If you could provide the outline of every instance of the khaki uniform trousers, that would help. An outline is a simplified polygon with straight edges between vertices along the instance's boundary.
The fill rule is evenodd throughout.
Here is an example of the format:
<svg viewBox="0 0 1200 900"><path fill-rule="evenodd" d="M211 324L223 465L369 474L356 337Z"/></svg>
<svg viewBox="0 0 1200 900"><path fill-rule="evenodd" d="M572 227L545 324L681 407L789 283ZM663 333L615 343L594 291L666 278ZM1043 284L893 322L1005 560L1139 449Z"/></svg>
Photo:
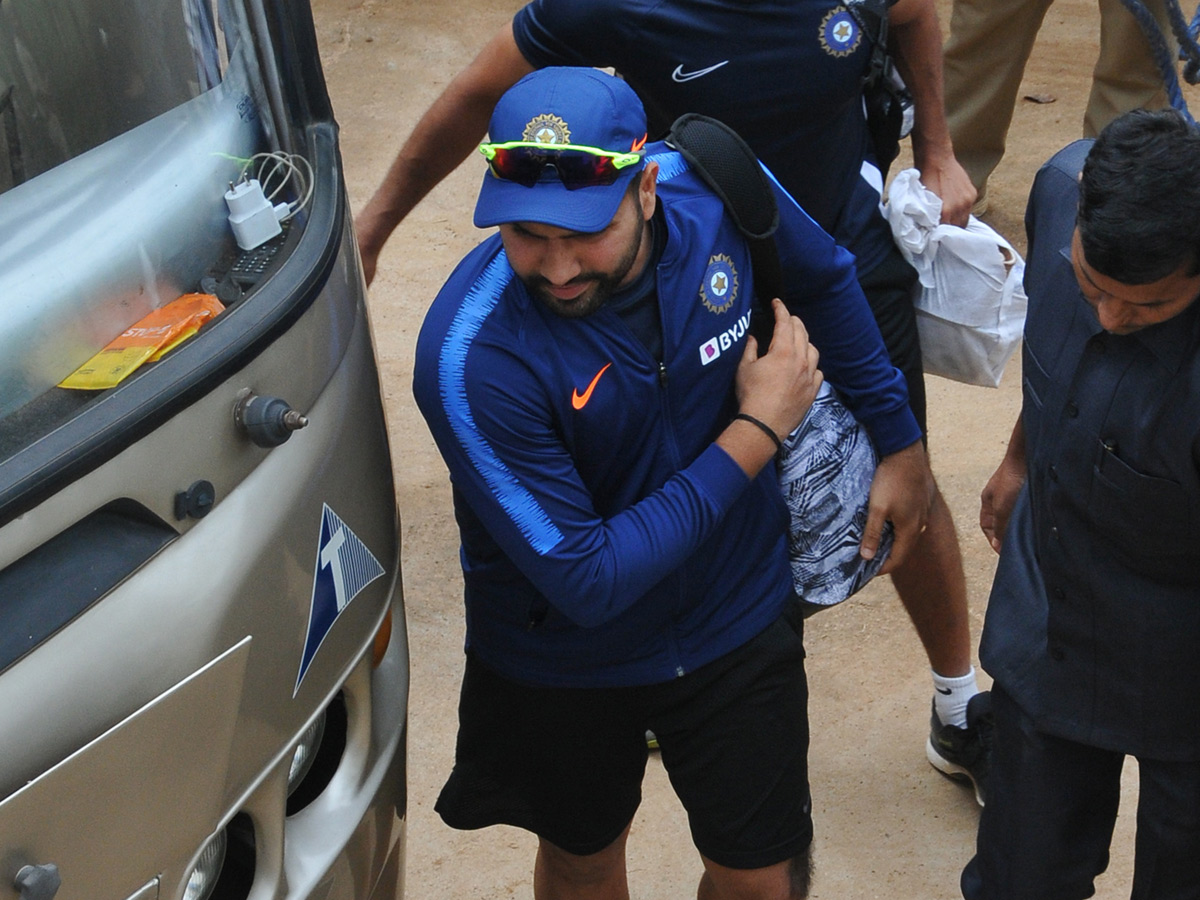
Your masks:
<svg viewBox="0 0 1200 900"><path fill-rule="evenodd" d="M945 101L948 124L957 159L966 169L982 200L989 176L1004 155L1006 138L1024 71L1040 27L1052 0L954 0L944 58ZM1118 0L1098 0L1101 21L1099 54L1093 73L1093 83L1083 124L1083 137L1094 137L1112 119L1133 108L1159 109L1169 105L1163 81L1149 44L1136 19ZM1177 49L1163 0L1143 0L1155 17L1173 55Z"/></svg>

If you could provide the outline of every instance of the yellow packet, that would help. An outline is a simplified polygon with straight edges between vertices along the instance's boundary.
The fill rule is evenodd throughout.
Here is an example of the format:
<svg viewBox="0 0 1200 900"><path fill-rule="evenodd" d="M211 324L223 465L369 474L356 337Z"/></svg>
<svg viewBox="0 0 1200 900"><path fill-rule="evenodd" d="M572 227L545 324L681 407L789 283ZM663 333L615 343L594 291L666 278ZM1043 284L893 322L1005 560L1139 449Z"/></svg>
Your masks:
<svg viewBox="0 0 1200 900"><path fill-rule="evenodd" d="M224 310L224 306L214 295L194 293L184 295L145 316L112 341L60 384L63 389L101 390L113 387L147 361L154 361L199 331L201 326Z"/></svg>

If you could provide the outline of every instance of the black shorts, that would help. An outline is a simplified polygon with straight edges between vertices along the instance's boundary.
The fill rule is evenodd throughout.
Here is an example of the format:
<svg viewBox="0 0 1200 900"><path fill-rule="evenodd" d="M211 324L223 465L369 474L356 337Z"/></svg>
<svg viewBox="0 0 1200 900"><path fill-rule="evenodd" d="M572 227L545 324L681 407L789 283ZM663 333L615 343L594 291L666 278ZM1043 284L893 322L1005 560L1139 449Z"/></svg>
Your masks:
<svg viewBox="0 0 1200 900"><path fill-rule="evenodd" d="M758 868L789 860L807 848L813 838L807 773L807 686L803 664L802 623L779 620L746 645L672 682L642 687L582 689L529 686L504 679L468 654L459 711L460 722L455 766L434 807L449 826L465 830L503 823L523 828L578 856L598 852L616 840L631 821L638 806L647 755L645 732L652 729L659 742L664 766L688 816L694 843L704 856L729 868Z"/></svg>
<svg viewBox="0 0 1200 900"><path fill-rule="evenodd" d="M881 332L885 346L893 365L902 373L906 381L911 407L923 434L927 434L926 397L921 352L914 305L913 290L918 278L916 271L893 244L888 256L870 271L860 274L859 281Z"/></svg>

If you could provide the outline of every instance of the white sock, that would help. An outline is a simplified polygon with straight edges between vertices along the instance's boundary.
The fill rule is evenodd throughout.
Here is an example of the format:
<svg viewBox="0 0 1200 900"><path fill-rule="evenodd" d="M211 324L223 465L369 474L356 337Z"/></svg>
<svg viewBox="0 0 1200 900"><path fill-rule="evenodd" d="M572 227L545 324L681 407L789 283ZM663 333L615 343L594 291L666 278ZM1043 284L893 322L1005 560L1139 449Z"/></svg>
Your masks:
<svg viewBox="0 0 1200 900"><path fill-rule="evenodd" d="M934 699L935 712L942 724L963 728L967 726L966 711L969 700L978 692L975 668L972 666L966 675L950 678L941 675L935 671L931 670L935 690Z"/></svg>

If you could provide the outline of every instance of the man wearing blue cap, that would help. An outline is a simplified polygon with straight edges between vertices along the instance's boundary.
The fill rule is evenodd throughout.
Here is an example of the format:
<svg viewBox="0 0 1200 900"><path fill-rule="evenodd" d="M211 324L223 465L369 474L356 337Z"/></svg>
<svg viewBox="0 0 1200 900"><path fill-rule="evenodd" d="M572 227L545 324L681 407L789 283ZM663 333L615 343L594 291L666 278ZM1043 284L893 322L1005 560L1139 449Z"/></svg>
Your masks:
<svg viewBox="0 0 1200 900"><path fill-rule="evenodd" d="M923 184L942 198L943 221L965 226L976 191L954 155L943 112L940 33L934 0L643 0L529 0L489 42L421 118L355 223L366 278L370 284L380 250L396 225L428 191L472 152L500 95L526 73L545 66L611 66L636 89L651 115L651 136L658 137L682 113L700 113L720 120L739 133L805 211L855 257L859 278L894 365L905 375L910 404L923 431L926 425L926 396L912 291L917 272L903 260L881 211L882 176L864 112L864 87L875 53L872 7L886 7L887 44L914 98L911 150ZM974 786L979 803L984 802L987 768L986 696L980 696L973 666L966 583L955 527L945 497L935 491L925 532L905 563L891 572L893 584L915 627L930 665L932 712L925 754L936 768Z"/></svg>
<svg viewBox="0 0 1200 900"><path fill-rule="evenodd" d="M455 767L436 805L445 822L460 829L510 823L539 835L535 896L627 898L624 848L647 757L644 732L653 729L704 863L699 898L797 898L807 895L812 827L806 765L808 738L802 638L786 551L787 516L771 462L784 436L801 421L826 374L868 428L883 458L877 475L898 525L894 559L907 553L923 523L931 483L918 428L855 277L852 259L776 185L781 221L776 237L788 295L777 301L770 349L756 347L747 330L755 293L749 251L721 202L679 155L662 143L645 146L646 114L625 82L590 68L548 68L524 77L503 96L493 112L474 224L500 228L463 260L435 299L418 339L414 392L452 476L465 582L467 649Z"/></svg>

